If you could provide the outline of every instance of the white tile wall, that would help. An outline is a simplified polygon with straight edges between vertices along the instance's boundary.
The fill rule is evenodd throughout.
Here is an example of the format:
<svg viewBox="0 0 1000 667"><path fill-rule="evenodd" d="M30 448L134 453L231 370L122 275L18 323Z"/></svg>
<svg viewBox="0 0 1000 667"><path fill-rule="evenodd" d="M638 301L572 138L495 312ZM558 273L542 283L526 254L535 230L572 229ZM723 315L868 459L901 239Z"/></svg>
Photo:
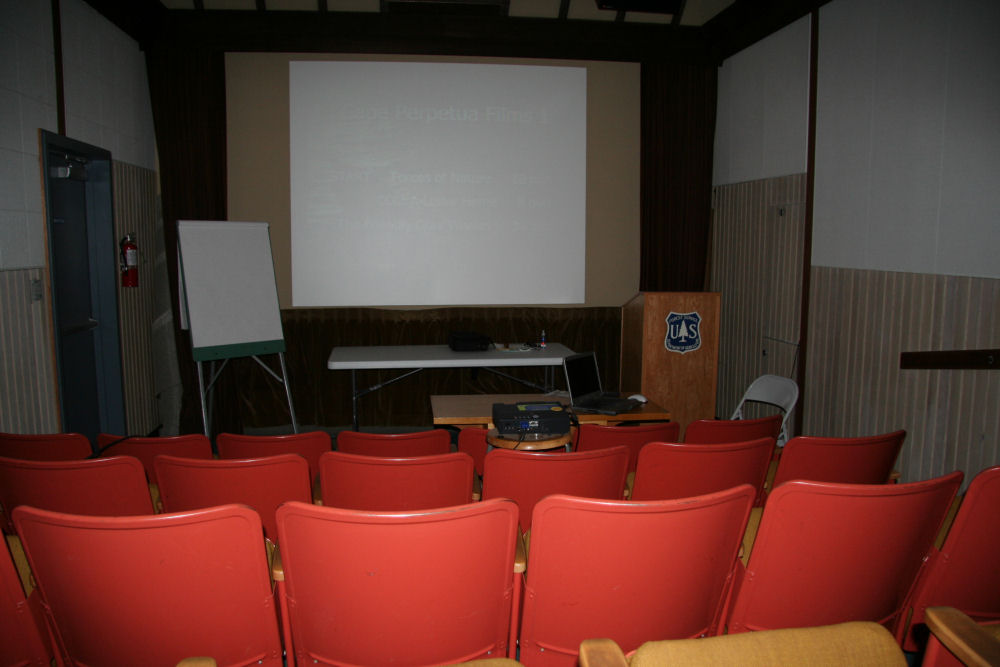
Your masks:
<svg viewBox="0 0 1000 667"><path fill-rule="evenodd" d="M64 83L67 117L67 135L111 151L114 160L152 169L155 165L152 114L149 97L144 56L137 43L106 20L82 0L63 0L63 7Z"/></svg>
<svg viewBox="0 0 1000 667"><path fill-rule="evenodd" d="M24 2L0 2L0 269L38 267L44 264L44 239L40 215L32 215L42 210L40 181L38 167L37 127L55 130L55 78L50 3L43 0L31 0Z"/></svg>
<svg viewBox="0 0 1000 667"><path fill-rule="evenodd" d="M38 129L57 131L55 61L49 0L3 0L0 4L0 270L45 266L43 203L39 163ZM155 143L144 56L134 41L81 0L62 0L63 65L67 136L110 150L114 160L151 169L155 168Z"/></svg>

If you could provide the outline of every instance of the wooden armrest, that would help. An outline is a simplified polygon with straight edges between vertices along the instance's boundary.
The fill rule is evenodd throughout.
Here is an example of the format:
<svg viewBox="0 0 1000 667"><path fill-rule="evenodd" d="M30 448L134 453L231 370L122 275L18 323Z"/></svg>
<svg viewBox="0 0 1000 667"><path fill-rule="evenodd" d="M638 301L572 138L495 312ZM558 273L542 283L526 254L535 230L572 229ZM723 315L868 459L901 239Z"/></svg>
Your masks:
<svg viewBox="0 0 1000 667"><path fill-rule="evenodd" d="M950 652L964 664L984 667L1000 665L1000 642L963 612L951 607L928 607L925 614L926 623L933 634Z"/></svg>
<svg viewBox="0 0 1000 667"><path fill-rule="evenodd" d="M762 516L763 508L754 506L751 510L741 546L740 545L739 557L745 567L748 563L749 559L757 534Z"/></svg>
<svg viewBox="0 0 1000 667"><path fill-rule="evenodd" d="M284 581L283 567L282 560L280 556L280 549L275 545L271 553L270 564L272 582Z"/></svg>
<svg viewBox="0 0 1000 667"><path fill-rule="evenodd" d="M515 559L514 564L514 573L522 573L526 571L527 549L524 537L519 533L516 543Z"/></svg>
<svg viewBox="0 0 1000 667"><path fill-rule="evenodd" d="M156 513L163 513L163 506L162 501L158 487L158 484L148 483L148 487L155 514Z"/></svg>
<svg viewBox="0 0 1000 667"><path fill-rule="evenodd" d="M318 505L323 505L322 498L322 492L321 483L318 477L314 482L312 488L312 500L313 504Z"/></svg>
<svg viewBox="0 0 1000 667"><path fill-rule="evenodd" d="M216 667L217 663L215 659L210 657L189 657L191 658L186 658L177 663L177 667Z"/></svg>
<svg viewBox="0 0 1000 667"><path fill-rule="evenodd" d="M480 501L482 497L482 480L477 474L473 473L473 485L472 500L476 502Z"/></svg>
<svg viewBox="0 0 1000 667"><path fill-rule="evenodd" d="M628 662L621 648L612 639L587 639L580 643L579 667L627 667Z"/></svg>

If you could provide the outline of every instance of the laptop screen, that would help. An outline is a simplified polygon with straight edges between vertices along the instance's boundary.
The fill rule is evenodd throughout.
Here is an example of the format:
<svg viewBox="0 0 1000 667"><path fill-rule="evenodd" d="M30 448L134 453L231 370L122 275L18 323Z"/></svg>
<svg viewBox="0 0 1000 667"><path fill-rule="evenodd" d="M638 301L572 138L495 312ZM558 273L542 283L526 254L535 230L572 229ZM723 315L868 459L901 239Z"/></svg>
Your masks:
<svg viewBox="0 0 1000 667"><path fill-rule="evenodd" d="M590 352L570 355L564 358L564 365L567 387L571 403L576 403L580 398L590 395L598 395L602 392L602 388L595 353Z"/></svg>

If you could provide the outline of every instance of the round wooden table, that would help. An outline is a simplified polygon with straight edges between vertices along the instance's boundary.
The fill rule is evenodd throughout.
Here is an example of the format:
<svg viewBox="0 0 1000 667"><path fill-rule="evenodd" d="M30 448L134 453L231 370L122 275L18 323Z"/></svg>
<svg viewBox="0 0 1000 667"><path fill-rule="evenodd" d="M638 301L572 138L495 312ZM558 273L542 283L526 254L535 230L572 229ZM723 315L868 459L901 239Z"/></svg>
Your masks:
<svg viewBox="0 0 1000 667"><path fill-rule="evenodd" d="M554 437L535 434L527 434L521 439L502 437L494 427L487 431L486 439L489 445L499 448L512 449L523 451L535 451L548 450L567 446L572 442L573 432Z"/></svg>

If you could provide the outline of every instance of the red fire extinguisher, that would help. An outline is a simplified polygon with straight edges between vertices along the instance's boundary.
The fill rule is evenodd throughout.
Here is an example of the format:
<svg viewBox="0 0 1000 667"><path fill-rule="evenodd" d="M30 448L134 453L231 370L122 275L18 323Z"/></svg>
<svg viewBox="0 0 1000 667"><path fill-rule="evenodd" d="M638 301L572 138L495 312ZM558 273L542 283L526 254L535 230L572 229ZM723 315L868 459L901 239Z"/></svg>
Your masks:
<svg viewBox="0 0 1000 667"><path fill-rule="evenodd" d="M120 241L120 260L121 282L122 287L138 287L138 252L136 243L133 234L129 233Z"/></svg>

